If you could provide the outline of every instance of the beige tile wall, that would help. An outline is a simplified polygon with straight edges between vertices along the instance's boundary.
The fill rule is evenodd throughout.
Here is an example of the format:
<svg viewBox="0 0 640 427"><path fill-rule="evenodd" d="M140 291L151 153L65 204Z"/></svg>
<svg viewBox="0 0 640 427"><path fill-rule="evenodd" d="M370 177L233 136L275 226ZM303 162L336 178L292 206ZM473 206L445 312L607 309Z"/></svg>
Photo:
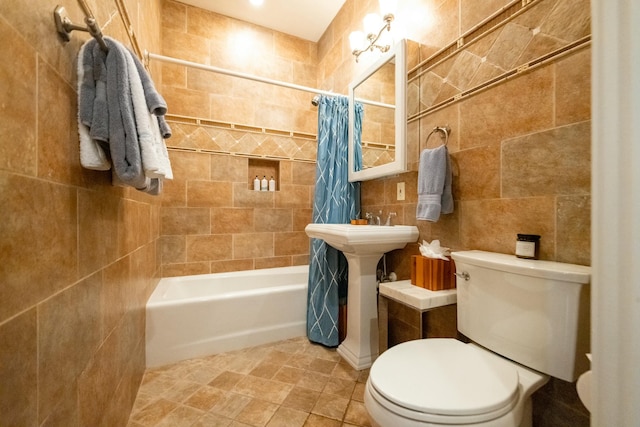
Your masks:
<svg viewBox="0 0 640 427"><path fill-rule="evenodd" d="M314 94L165 63L162 67L163 93L167 98L175 132L168 145L177 149L170 152L175 180L167 183L162 201L161 232L162 276L171 276L308 264L309 242L303 228L311 221L315 170L317 110L310 104ZM164 3L162 54L240 72L310 87L316 87L316 44L169 0ZM276 192L256 193L249 189L254 176L248 155L257 158L265 156L283 158L272 161L278 180Z"/></svg>
<svg viewBox="0 0 640 427"><path fill-rule="evenodd" d="M111 187L107 175L79 169L75 117L75 56L85 35L75 33L73 42L63 45L55 39L51 19L52 4L39 0L28 5L0 3L0 100L0 124L4 137L0 145L0 204L7 220L1 222L0 329L1 425L119 425L126 419L144 366L144 304L157 276L290 265L307 263L308 241L302 230L311 217L313 164L281 159L278 164L280 181L278 193L254 193L248 189L249 159L205 151L170 151L176 179L168 184L162 199ZM456 211L433 224L419 222L420 239L440 239L445 246L512 252L517 232L542 233L542 257L589 265L589 231L590 48L586 48L429 115L409 126L411 173L363 183L363 209L397 211L402 222L415 225L416 163L419 143L435 124L450 123ZM317 45L169 1L160 3L129 0L126 4L143 48L164 54L346 94L349 81L368 64L353 62L346 35L361 26L361 17L377 8L375 1L348 1ZM306 134L315 134L316 113L308 94L152 62L151 67L173 114ZM418 2L397 14L409 38L422 43L423 58L448 43L509 1L442 0ZM114 3L93 6L106 34L126 41L126 34ZM587 0L539 1L540 14L584 17ZM415 246L390 254L390 265L403 275L408 273L408 255L417 251ZM453 77L460 84L474 80L460 72L475 62L468 57ZM562 28L585 28L581 25L552 25L546 31L555 43ZM406 182L407 201L395 202L395 183ZM64 1L73 21L81 22L81 13L74 1ZM240 34L249 34L254 44L239 50ZM173 144L186 148L184 134L178 128ZM497 50L490 55L494 63L507 63ZM423 86L419 96L430 95Z"/></svg>
<svg viewBox="0 0 640 427"><path fill-rule="evenodd" d="M308 264L309 242L303 228L311 221L313 190L315 178L315 163L280 160L272 162L279 168L278 192L256 192L250 189L248 184L249 157L194 152L170 151L175 179L165 185L160 222L161 234L162 273L163 277L191 274L255 269Z"/></svg>
<svg viewBox="0 0 640 427"><path fill-rule="evenodd" d="M160 199L111 186L108 173L81 170L78 153L75 58L81 44L87 37L86 33L74 32L72 41L64 45L57 37L52 15L56 3L38 0L31 2L0 2L0 165L0 203L3 219L0 223L0 419L2 426L50 425L70 426L125 425L144 369L144 304L158 277L159 269L156 248L160 225ZM130 0L126 2L136 34L147 47L158 42L160 2ZM115 2L90 2L101 25L105 34L126 42L127 36ZM82 13L75 1L61 1L73 22L82 23Z"/></svg>
<svg viewBox="0 0 640 427"><path fill-rule="evenodd" d="M421 240L439 239L443 245L456 249L480 249L513 254L517 233L541 234L541 258L590 265L590 48L587 44L543 66L508 79L504 82L435 111L409 125L409 154L411 173L363 184L363 210L396 210L405 223L419 226ZM449 143L454 179L455 212L433 223L415 220L417 167L416 159L420 149L440 145L440 138L432 137L427 146L423 140L433 127L446 124L452 127L452 135ZM572 1L570 6L576 9L574 14L563 14L568 2L540 1L530 12L519 16L515 21L521 29L527 22L535 30L531 42L551 37L545 31L553 34L555 42L546 51L588 35L588 1ZM498 40L517 24L507 24L503 31L487 34L493 46L482 39L468 50L491 57L495 63L520 64L516 60L500 61ZM462 55L469 55L466 50L446 61L451 65L445 72L441 63L434 69L447 79L452 74L461 81L469 82L455 66ZM523 42L508 49L506 54L514 57L532 59L528 53L537 49ZM400 202L394 200L397 182L407 182L407 200ZM418 250L416 244L393 256L399 260ZM403 277L408 274L407 263L398 261L398 267ZM423 94L428 92L424 79L421 83L421 103L427 107ZM477 69L466 64L462 69L477 76ZM509 38L515 45L518 38ZM451 96L455 91L444 91Z"/></svg>
<svg viewBox="0 0 640 427"><path fill-rule="evenodd" d="M362 186L362 211L396 211L401 223L419 226L421 240L440 239L441 243L456 250L479 249L513 254L517 232L541 234L541 258L590 265L590 48L587 42L584 47L529 72L520 75L426 115L408 125L409 172L393 177L364 182ZM453 57L420 81L420 88L410 87L411 109L417 98L423 109L498 75L520 61L529 61L590 33L589 0L542 0L535 3L533 12L519 17L504 33L494 32ZM512 3L507 0L478 1L472 0L425 0L401 5L396 15L407 37L420 43L422 60L447 46L493 13ZM452 135L449 145L453 168L455 211L434 223L416 220L418 154L433 126L451 125ZM377 10L377 2L347 0L340 13L318 43L318 85L346 91L349 80L359 73L367 62L355 63L349 52L348 33L362 27L361 21L365 14ZM574 385L553 380L535 399L534 412L537 426L589 425L588 413L577 401ZM386 265L402 278L408 278L410 273L409 257L419 252L415 244L388 254ZM406 201L396 201L396 184L406 183ZM439 144L438 138L431 137L429 149Z"/></svg>
<svg viewBox="0 0 640 427"><path fill-rule="evenodd" d="M454 196L457 210L434 224L420 222L421 239L438 239L454 249L476 248L509 253L514 251L516 232L542 234L542 258L589 265L589 118L589 46L435 112L409 124L409 162L411 171L401 176L363 183L363 210L397 211L401 222L416 225L415 213L418 152L433 125L449 124L454 132L449 145L454 167ZM376 9L378 3L347 1L317 45L171 1L166 1L163 23L166 35L163 54L344 93L350 80L369 66L370 60L354 61L348 46L348 32L361 27L361 16ZM422 78L416 95L423 109L515 66L589 34L589 21L587 0L540 0L533 8L433 69L434 79ZM309 133L315 133L315 110L308 104L309 95L256 83L167 64L163 65L164 91L171 100L172 114ZM466 1L449 0L437 2L421 2L397 11L397 22L402 22L406 37L420 42L422 59L453 42L461 34L511 2L504 0L485 2L482 7ZM191 125L181 125L173 145L212 151L240 152L237 141L259 147L263 141L238 131L232 137ZM193 179L188 176L178 178L169 192L191 210L196 202L186 202L181 181ZM241 34L251 34L251 62L235 44ZM407 276L405 257L418 249L412 245L398 257L401 276ZM403 202L395 201L396 183L406 182L408 198ZM234 193L234 201L199 201L227 207L238 207L235 199L246 197ZM189 259L185 256L165 259L164 264L182 264ZM273 207L269 201L255 200L255 207ZM274 141L268 151L278 151L285 145ZM193 196L203 183L189 183ZM189 227L185 233L206 232ZM176 234L168 234L165 242L176 238ZM276 115L262 114L265 107ZM188 40L187 48L176 40ZM293 115L284 109L295 106ZM493 218L488 228L486 217ZM224 138L234 140L223 145Z"/></svg>

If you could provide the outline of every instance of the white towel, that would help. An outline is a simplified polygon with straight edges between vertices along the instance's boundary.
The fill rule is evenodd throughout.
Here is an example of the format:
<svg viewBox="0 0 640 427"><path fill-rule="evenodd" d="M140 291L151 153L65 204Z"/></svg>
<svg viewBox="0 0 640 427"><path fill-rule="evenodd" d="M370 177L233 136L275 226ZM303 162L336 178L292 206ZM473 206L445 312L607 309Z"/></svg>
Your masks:
<svg viewBox="0 0 640 427"><path fill-rule="evenodd" d="M421 152L420 159L418 177L418 202L416 210L416 218L419 220L425 220L433 222L437 222L441 214L453 213L453 199L451 191L452 174L450 165L450 161L447 148L443 145L434 149L426 149Z"/></svg>
<svg viewBox="0 0 640 427"><path fill-rule="evenodd" d="M129 81L134 114L143 169L147 178L171 179L173 178L167 150L162 137L160 133L159 124L156 116L149 112L145 98L144 88L133 58L128 49L125 53L127 64L129 68Z"/></svg>

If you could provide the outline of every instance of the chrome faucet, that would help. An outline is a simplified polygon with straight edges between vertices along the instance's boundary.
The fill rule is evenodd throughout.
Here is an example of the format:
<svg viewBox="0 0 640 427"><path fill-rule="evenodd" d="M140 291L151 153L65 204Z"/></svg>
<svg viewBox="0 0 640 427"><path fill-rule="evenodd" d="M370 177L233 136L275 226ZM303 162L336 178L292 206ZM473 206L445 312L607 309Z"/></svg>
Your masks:
<svg viewBox="0 0 640 427"><path fill-rule="evenodd" d="M389 212L389 213L386 220L385 225L386 226L393 226L391 218L397 216L397 213L395 212Z"/></svg>
<svg viewBox="0 0 640 427"><path fill-rule="evenodd" d="M367 219L369 225L375 225L379 226L383 225L382 222L382 216L383 212L381 209L378 214L379 215L375 215L370 212L365 212L365 219ZM390 212L387 217L386 221L383 226L392 226L392 218L397 216L396 212Z"/></svg>
<svg viewBox="0 0 640 427"><path fill-rule="evenodd" d="M368 212L365 214L365 218L368 220L368 224L371 225L381 225L381 221L380 216L375 216L372 213ZM382 214L382 211L380 211L380 215Z"/></svg>

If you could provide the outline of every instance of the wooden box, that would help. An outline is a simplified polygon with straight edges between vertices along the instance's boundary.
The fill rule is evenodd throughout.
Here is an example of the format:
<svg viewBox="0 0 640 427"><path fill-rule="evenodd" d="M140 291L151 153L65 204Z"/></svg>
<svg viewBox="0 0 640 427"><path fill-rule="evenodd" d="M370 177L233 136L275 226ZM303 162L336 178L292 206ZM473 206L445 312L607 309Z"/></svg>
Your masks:
<svg viewBox="0 0 640 427"><path fill-rule="evenodd" d="M446 261L441 259L428 258L420 255L413 255L411 262L411 284L433 291L456 288L455 273L455 264L453 260Z"/></svg>

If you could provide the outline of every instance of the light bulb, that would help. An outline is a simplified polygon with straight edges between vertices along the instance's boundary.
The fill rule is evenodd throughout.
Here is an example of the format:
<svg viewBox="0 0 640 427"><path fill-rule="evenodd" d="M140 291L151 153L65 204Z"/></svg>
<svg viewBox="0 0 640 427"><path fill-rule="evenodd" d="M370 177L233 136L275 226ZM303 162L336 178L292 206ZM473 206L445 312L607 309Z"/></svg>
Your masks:
<svg viewBox="0 0 640 427"><path fill-rule="evenodd" d="M381 27L382 20L378 15L374 13L370 13L364 17L363 24L365 32L368 36L372 34L377 35L377 34Z"/></svg>
<svg viewBox="0 0 640 427"><path fill-rule="evenodd" d="M361 31L354 31L350 33L349 38L350 47L352 52L358 50L362 50L365 44L364 42L365 40L365 34Z"/></svg>
<svg viewBox="0 0 640 427"><path fill-rule="evenodd" d="M379 0L380 10L380 11L383 16L390 15L395 15L396 13L397 5L397 1L395 0Z"/></svg>

